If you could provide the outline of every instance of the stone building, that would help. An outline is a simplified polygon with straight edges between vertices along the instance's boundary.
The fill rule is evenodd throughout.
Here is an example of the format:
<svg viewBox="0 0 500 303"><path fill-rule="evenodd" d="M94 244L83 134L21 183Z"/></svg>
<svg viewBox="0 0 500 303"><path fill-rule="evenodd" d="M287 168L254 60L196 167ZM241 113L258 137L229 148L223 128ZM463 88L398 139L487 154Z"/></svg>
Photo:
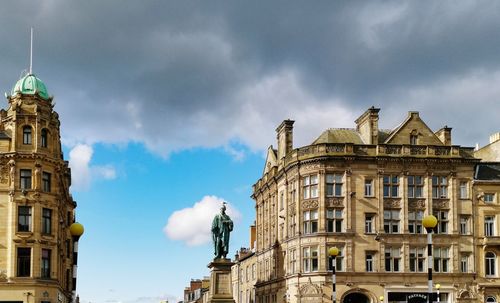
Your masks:
<svg viewBox="0 0 500 303"><path fill-rule="evenodd" d="M327 250L334 245L340 249L340 255L336 259L338 302L378 302L381 295L384 302L426 302L428 284L426 233L422 225L422 217L432 214L439 219L433 239L434 283L440 283L440 302L500 302L500 281L498 277L499 233L500 205L498 199L500 188L500 177L491 172L492 167L498 171L498 164L483 164L474 155L474 148L452 145L451 128L446 126L435 132L429 128L416 112L410 112L397 128L390 130L379 129L379 109L371 107L358 118L354 129L327 129L311 145L293 148L293 121L285 120L277 129L277 149L269 147L262 177L254 184L252 196L256 204L256 251L252 257L257 265L257 278L254 286L256 303L295 302L331 302L332 280Z"/></svg>
<svg viewBox="0 0 500 303"><path fill-rule="evenodd" d="M6 110L0 110L0 296L0 302L56 302L63 303L71 301L73 286L76 280L73 276L73 243L69 228L74 222L74 211L76 204L69 192L71 177L68 162L64 160L60 140L60 123L58 115L53 109L54 103L43 82L31 73L19 79L7 99L8 105Z"/></svg>

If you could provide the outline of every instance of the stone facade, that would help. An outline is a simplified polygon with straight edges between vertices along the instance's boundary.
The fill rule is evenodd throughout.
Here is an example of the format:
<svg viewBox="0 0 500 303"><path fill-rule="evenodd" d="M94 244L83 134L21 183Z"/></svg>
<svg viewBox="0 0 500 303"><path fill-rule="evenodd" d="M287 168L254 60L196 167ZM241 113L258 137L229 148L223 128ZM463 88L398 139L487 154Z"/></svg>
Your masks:
<svg viewBox="0 0 500 303"><path fill-rule="evenodd" d="M409 112L408 116L395 130L378 129L379 109L372 107L357 119L355 129L329 129L309 146L293 149L293 121L285 120L277 129L277 149L269 147L263 175L253 187L253 195L256 205L256 253L250 257L256 264L255 298L258 303L293 302L331 302L332 280L327 251L333 245L342 251L336 261L338 302L378 302L380 296L384 296L384 303L408 300L426 300L427 286L427 260L426 233L421 223L424 215L433 214L439 219L434 238L434 283L441 284L440 297L442 302L500 302L500 284L498 272L500 204L498 200L500 181L474 179L480 160L474 157L474 149L452 145L451 128L446 126L434 133L421 119L418 112ZM479 193L494 194L495 200L485 205ZM491 235L485 236L485 218L494 221L491 225ZM493 266L486 273L486 255Z"/></svg>
<svg viewBox="0 0 500 303"><path fill-rule="evenodd" d="M58 302L63 303L71 301L72 280L73 276L72 243L69 227L74 221L74 211L76 204L69 192L71 181L70 169L62 154L60 139L60 123L58 115L53 109L52 98L38 93L35 86L32 92L14 91L12 96L7 96L8 108L0 110L0 223L0 289L0 301L21 302ZM25 80L35 79L40 86L41 81L32 75L27 75Z"/></svg>
<svg viewBox="0 0 500 303"><path fill-rule="evenodd" d="M257 281L257 267L255 255L253 247L249 248L241 248L236 257L232 269L232 275L233 297L236 303L255 303L255 285Z"/></svg>

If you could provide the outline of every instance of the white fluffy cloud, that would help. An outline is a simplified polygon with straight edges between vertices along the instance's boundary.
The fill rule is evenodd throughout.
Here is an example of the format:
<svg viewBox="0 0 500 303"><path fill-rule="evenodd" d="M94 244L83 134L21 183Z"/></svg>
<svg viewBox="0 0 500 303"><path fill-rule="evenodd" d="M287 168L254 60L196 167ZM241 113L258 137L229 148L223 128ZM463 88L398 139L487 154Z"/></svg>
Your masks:
<svg viewBox="0 0 500 303"><path fill-rule="evenodd" d="M75 190L85 190L89 188L93 178L100 178L108 180L115 179L116 177L116 172L113 166L109 165L101 166L94 166L90 165L93 154L93 149L90 145L84 144L78 144L72 148L69 154L69 162L72 172L72 185Z"/></svg>
<svg viewBox="0 0 500 303"><path fill-rule="evenodd" d="M178 210L171 214L166 225L163 230L168 237L173 240L179 240L184 242L190 246L195 246L204 244L210 241L211 237L211 230L210 232L213 217L220 211L220 208L224 200L221 198L214 196L204 196L201 201L197 202L191 207ZM241 215L237 209L236 209L228 203L227 208L227 212L233 221L237 221L240 219Z"/></svg>

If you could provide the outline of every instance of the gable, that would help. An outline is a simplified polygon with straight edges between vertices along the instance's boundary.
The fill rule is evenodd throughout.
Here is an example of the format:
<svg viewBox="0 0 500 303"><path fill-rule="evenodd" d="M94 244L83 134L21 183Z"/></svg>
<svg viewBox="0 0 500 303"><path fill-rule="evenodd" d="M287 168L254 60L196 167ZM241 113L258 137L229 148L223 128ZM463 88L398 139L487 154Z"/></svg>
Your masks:
<svg viewBox="0 0 500 303"><path fill-rule="evenodd" d="M418 112L410 112L408 117L400 126L393 130L387 139L385 140L384 144L410 144L410 135L418 135L417 145L444 145L434 133L420 118Z"/></svg>
<svg viewBox="0 0 500 303"><path fill-rule="evenodd" d="M265 164L263 174L264 175L270 171L273 167L277 166L277 156L275 151L271 145L268 149Z"/></svg>

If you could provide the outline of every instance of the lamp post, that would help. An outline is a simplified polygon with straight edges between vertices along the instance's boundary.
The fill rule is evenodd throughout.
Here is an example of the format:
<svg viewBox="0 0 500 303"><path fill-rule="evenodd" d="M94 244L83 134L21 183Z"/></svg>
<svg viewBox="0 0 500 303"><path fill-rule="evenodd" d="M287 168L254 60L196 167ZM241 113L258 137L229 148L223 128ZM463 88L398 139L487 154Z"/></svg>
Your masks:
<svg viewBox="0 0 500 303"><path fill-rule="evenodd" d="M74 222L69 228L73 241L73 267L72 288L72 302L76 302L76 286L77 270L78 248L78 241L80 237L83 234L84 230L84 226L77 222Z"/></svg>
<svg viewBox="0 0 500 303"><path fill-rule="evenodd" d="M328 251L328 253L331 259L332 269L332 284L333 282L332 291L333 291L332 296L332 302L335 303L336 303L336 274L335 270L336 264L336 257L339 253L339 249L336 247L331 247Z"/></svg>
<svg viewBox="0 0 500 303"><path fill-rule="evenodd" d="M427 215L429 216L424 217L422 221L422 223L425 228L427 232L427 245L428 267L428 302L431 303L432 301L431 297L432 295L433 290L432 273L433 259L432 254L432 233L437 224L437 219L436 217L432 215Z"/></svg>
<svg viewBox="0 0 500 303"><path fill-rule="evenodd" d="M381 303L384 302L384 296L383 295L379 297L379 299Z"/></svg>
<svg viewBox="0 0 500 303"><path fill-rule="evenodd" d="M435 286L435 287L437 290L437 302L440 303L440 288L441 286L438 282Z"/></svg>

